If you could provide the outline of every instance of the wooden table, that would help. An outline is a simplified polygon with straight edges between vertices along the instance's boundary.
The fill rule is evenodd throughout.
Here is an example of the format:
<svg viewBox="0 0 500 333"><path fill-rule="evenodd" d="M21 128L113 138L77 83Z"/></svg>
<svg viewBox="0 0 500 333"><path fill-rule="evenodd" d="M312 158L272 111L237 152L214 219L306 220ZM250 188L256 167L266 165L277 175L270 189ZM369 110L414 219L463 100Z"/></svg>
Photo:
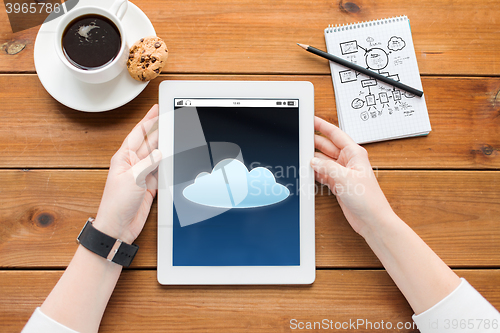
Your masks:
<svg viewBox="0 0 500 333"><path fill-rule="evenodd" d="M466 277L495 307L500 308L500 59L500 2L496 0L422 0L418 1L364 0L342 1L170 0L135 0L136 4L149 16L159 36L165 39L170 51L169 62L161 77L153 81L138 98L117 110L101 113L84 113L65 108L48 95L36 75L33 60L33 47L38 27L12 34L5 10L0 13L0 262L0 325L3 332L19 332L34 309L41 304L65 269L76 248L75 238L87 218L96 214L111 157L127 134L158 98L158 86L161 81L174 79L243 80L309 80L315 85L316 115L338 124L329 63L298 48L296 42L306 43L325 49L323 30L329 24L356 22L405 14L411 19L412 33L433 131L428 137L398 140L366 145L373 166L377 169L379 182L396 212L461 276ZM270 286L164 287L156 282L156 228L157 208L155 203L144 230L137 242L141 248L132 267L124 271L102 321L101 332L289 332L291 320L347 322L362 319L374 322L410 322L413 312L368 246L348 225L334 197L326 194L317 196L316 211L317 280L312 286ZM14 43L26 44L18 54L9 54L9 46ZM417 332L413 328L392 331Z"/></svg>

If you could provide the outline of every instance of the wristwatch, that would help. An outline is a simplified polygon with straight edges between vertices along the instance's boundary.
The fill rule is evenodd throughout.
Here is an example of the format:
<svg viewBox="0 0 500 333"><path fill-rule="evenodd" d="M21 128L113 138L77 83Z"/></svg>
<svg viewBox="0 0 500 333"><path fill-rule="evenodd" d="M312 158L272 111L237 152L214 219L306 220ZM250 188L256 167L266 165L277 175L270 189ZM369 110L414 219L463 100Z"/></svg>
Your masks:
<svg viewBox="0 0 500 333"><path fill-rule="evenodd" d="M119 239L114 238L96 229L93 225L94 218L90 217L87 221L77 238L77 242L92 252L110 261L125 267L129 266L134 258L139 248L136 244L128 244Z"/></svg>

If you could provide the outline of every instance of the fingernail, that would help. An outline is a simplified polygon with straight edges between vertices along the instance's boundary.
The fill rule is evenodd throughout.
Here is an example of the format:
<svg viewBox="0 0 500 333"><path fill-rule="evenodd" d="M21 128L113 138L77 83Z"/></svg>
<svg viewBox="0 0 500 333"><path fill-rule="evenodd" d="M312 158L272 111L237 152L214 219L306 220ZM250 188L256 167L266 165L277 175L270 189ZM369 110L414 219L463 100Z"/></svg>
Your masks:
<svg viewBox="0 0 500 333"><path fill-rule="evenodd" d="M311 160L311 165L313 166L317 166L319 164L320 160L319 158L315 157Z"/></svg>
<svg viewBox="0 0 500 333"><path fill-rule="evenodd" d="M158 149L154 149L156 150L153 150L152 154L155 161L159 161L162 157L161 151Z"/></svg>

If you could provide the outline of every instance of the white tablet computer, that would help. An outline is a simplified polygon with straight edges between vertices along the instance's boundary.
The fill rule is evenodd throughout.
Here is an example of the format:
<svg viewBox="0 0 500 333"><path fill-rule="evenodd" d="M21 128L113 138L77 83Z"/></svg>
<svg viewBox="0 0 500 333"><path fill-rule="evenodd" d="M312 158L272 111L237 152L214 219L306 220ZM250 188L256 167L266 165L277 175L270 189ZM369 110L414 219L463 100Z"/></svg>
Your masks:
<svg viewBox="0 0 500 333"><path fill-rule="evenodd" d="M159 148L164 156L159 168L158 215L158 281L162 284L311 284L315 278L315 259L314 174L310 164L314 151L314 88L310 82L162 81L159 90Z"/></svg>

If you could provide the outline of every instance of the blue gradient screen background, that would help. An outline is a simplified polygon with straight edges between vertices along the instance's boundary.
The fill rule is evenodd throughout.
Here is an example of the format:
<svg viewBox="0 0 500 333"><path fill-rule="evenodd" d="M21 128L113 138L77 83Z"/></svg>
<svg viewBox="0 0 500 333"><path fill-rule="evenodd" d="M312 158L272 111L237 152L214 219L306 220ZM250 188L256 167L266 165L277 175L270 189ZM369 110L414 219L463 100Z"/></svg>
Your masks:
<svg viewBox="0 0 500 333"><path fill-rule="evenodd" d="M267 167L275 176L277 182L288 187L291 195L283 201L273 205L255 208L231 209L221 214L198 223L181 227L174 204L173 229L173 266L281 266L300 265L299 194L299 108L259 107L197 107L199 119L207 142L232 142L240 146L246 167L251 171L251 166ZM174 159L174 184L176 179L176 170L183 170L182 159ZM183 134L174 133L174 145ZM182 112L181 108L175 112ZM193 180L197 175L192 175ZM208 172L213 170L202 170Z"/></svg>

